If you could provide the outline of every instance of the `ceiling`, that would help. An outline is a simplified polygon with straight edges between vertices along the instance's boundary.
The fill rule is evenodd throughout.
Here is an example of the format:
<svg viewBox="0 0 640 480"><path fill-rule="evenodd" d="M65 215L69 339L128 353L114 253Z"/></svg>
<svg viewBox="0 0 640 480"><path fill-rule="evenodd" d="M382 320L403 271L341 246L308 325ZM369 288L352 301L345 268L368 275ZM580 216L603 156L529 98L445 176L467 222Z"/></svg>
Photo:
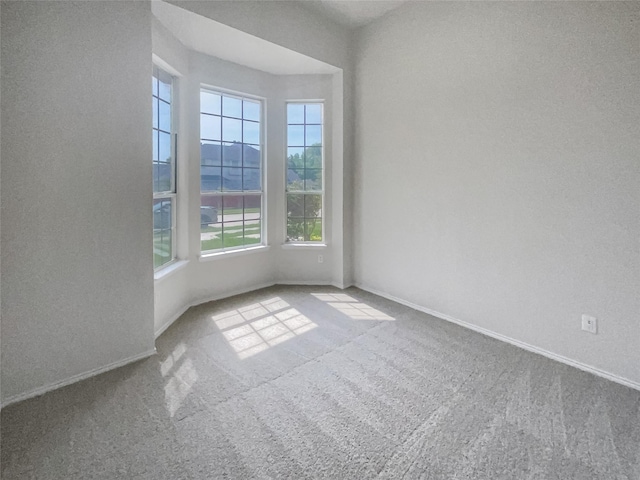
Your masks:
<svg viewBox="0 0 640 480"><path fill-rule="evenodd" d="M374 20L383 16L392 10L407 2L407 0L302 0L303 5L307 6L329 18L345 26L352 28L357 28L367 24Z"/></svg>
<svg viewBox="0 0 640 480"><path fill-rule="evenodd" d="M174 5L161 1L154 1L151 8L154 15L184 46L192 50L277 75L306 74L332 74L340 70L330 65L286 48L264 40Z"/></svg>

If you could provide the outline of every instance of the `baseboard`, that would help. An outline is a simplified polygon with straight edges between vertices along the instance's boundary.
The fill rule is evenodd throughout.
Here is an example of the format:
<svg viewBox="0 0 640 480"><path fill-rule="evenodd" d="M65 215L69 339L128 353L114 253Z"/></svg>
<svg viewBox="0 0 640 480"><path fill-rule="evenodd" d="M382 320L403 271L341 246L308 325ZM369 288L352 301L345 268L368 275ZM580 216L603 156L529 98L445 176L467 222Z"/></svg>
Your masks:
<svg viewBox="0 0 640 480"><path fill-rule="evenodd" d="M80 374L75 375L61 381L40 387L27 392L21 393L8 398L2 403L2 409L8 406L30 398L36 397L49 392L109 371L126 365L149 357L156 354L156 348L112 363Z"/></svg>
<svg viewBox="0 0 640 480"><path fill-rule="evenodd" d="M274 283L277 285L296 286L296 285L303 286L325 286L334 284L330 281L326 280L318 281L320 280L297 281L284 280L280 280Z"/></svg>
<svg viewBox="0 0 640 480"><path fill-rule="evenodd" d="M163 333L179 318L189 309L196 306L213 301L216 301L235 296L248 293L273 286L275 282L267 282L265 283L244 288L211 296L200 297L190 302L169 318L155 333L155 340Z"/></svg>
<svg viewBox="0 0 640 480"><path fill-rule="evenodd" d="M159 329L154 332L154 338L157 340L168 328L190 308L194 305L188 304L182 308L175 314L170 317Z"/></svg>
<svg viewBox="0 0 640 480"><path fill-rule="evenodd" d="M377 290L366 285L357 283L355 286L360 289L406 306L441 319L515 346L565 364L636 390L640 390L640 383L631 380L561 355L529 344L521 341L475 325L445 314L402 299L393 295Z"/></svg>

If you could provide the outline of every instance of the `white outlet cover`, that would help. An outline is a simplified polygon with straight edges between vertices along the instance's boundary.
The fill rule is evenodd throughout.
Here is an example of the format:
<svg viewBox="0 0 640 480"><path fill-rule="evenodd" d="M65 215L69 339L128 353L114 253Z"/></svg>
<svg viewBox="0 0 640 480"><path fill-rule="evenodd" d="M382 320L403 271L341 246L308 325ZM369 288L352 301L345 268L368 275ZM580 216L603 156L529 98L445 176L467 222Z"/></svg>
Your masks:
<svg viewBox="0 0 640 480"><path fill-rule="evenodd" d="M593 334L597 334L597 320L595 317L583 314L582 317L582 330L584 330Z"/></svg>

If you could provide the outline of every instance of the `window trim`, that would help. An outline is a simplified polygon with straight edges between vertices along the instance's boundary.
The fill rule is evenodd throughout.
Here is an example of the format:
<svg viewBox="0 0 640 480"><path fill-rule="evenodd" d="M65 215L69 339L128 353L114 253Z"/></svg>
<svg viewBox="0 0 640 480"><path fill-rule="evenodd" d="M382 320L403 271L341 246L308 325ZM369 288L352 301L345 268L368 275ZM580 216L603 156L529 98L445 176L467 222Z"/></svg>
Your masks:
<svg viewBox="0 0 640 480"><path fill-rule="evenodd" d="M325 120L326 102L324 99L294 99L285 101L285 120L284 124L285 132L285 138L284 147L285 151L284 174L284 242L281 246L285 249L308 248L325 248L329 243L326 237L326 150L326 124ZM289 147L288 130L289 123L288 118L288 104L320 104L322 107L322 137L321 141L322 163L322 189L311 191L299 191L289 192L287 185L288 173L288 151ZM321 195L322 199L322 239L315 241L287 241L287 228L288 220L287 195L290 193L309 195ZM300 148L296 146L292 148Z"/></svg>
<svg viewBox="0 0 640 480"><path fill-rule="evenodd" d="M202 241L200 236L198 258L202 261L210 260L231 254L251 253L255 251L261 251L269 248L267 233L267 175L266 160L267 138L266 117L267 99L261 96L237 91L201 82L199 86L198 121L198 133L199 143L203 142L201 130L202 105L199 97L203 91L240 100L247 100L260 103L259 130L260 138L258 144L240 142L241 145L259 146L260 156L260 190L242 190L224 191L221 186L220 191L202 191L202 156L200 147L198 160L199 164L199 201L201 206L203 196L215 197L236 196L242 197L250 195L260 195L260 243L207 250L202 250ZM221 111L219 118L229 118L245 122L244 111L242 117L224 116ZM221 145L225 144L221 137L219 141ZM219 140L204 140L212 142ZM243 229L245 227L243 218Z"/></svg>

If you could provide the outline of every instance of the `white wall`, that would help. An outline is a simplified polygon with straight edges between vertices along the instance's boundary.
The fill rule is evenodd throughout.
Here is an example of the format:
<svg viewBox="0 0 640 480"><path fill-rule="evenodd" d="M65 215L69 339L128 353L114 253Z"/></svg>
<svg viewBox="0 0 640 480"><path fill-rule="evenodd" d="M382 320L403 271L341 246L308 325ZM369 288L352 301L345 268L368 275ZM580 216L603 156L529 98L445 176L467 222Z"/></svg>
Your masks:
<svg viewBox="0 0 640 480"><path fill-rule="evenodd" d="M2 4L2 128L1 231L2 253L2 397L4 402L68 380L75 376L153 351L153 295L151 194L150 133L151 14L148 2L80 2L8 2Z"/></svg>
<svg viewBox="0 0 640 480"><path fill-rule="evenodd" d="M362 31L357 62L356 211L356 280L362 285L563 356L640 384L640 163L638 159L640 113L640 5L631 3L519 3L415 3L404 6ZM594 336L579 329L583 312L599 318L599 333Z"/></svg>

